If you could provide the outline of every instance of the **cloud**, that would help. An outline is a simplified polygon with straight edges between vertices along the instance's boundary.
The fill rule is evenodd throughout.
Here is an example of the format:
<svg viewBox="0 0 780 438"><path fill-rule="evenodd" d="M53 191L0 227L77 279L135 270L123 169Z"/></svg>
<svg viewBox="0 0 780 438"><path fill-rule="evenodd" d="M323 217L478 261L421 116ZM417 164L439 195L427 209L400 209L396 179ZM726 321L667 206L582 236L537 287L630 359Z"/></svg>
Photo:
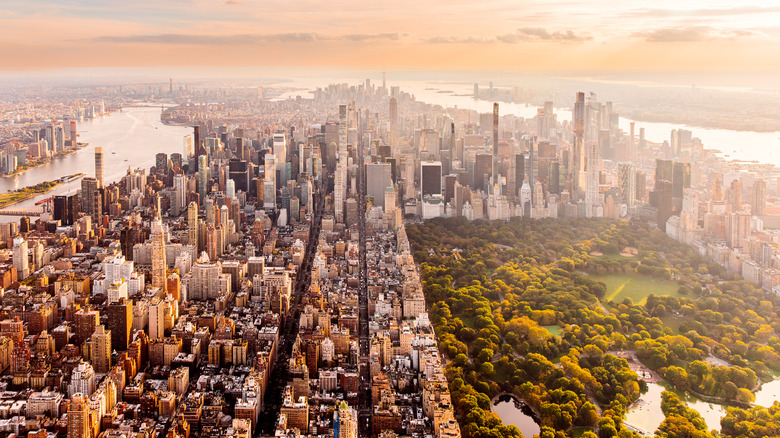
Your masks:
<svg viewBox="0 0 780 438"><path fill-rule="evenodd" d="M551 32L543 28L524 27L519 29L513 33L498 36L497 40L508 43L543 41L562 42L579 42L591 40L592 36L581 34L577 34L571 30Z"/></svg>
<svg viewBox="0 0 780 438"><path fill-rule="evenodd" d="M551 32L543 28L538 28L527 27L518 29L512 33L500 35L493 37L435 37L424 40L424 42L432 44L444 44L455 43L476 44L501 42L506 43L535 42L580 42L594 39L590 35L578 34L571 30Z"/></svg>
<svg viewBox="0 0 780 438"><path fill-rule="evenodd" d="M260 34L207 35L197 34L182 34L164 33L158 34L119 36L103 36L91 38L90 41L97 42L120 43L143 43L181 45L249 45L267 43L297 43L321 41L347 41L356 42L379 41L396 41L408 35L407 34L397 33L362 34L355 34L328 36L315 33L294 33Z"/></svg>
<svg viewBox="0 0 780 438"><path fill-rule="evenodd" d="M673 27L656 29L638 32L631 35L634 37L642 38L648 42L697 42L710 40L731 39L746 37L760 36L762 33L747 29L719 29L707 26L688 26L686 27Z"/></svg>
<svg viewBox="0 0 780 438"><path fill-rule="evenodd" d="M481 44L494 42L495 40L491 38L467 37L434 37L423 40L424 43L433 44Z"/></svg>
<svg viewBox="0 0 780 438"><path fill-rule="evenodd" d="M630 10L622 16L627 17L643 17L660 18L683 17L694 17L699 18L744 15L775 13L780 13L780 6L768 7L762 7L749 5L730 8L713 8L691 9L669 9L647 8Z"/></svg>

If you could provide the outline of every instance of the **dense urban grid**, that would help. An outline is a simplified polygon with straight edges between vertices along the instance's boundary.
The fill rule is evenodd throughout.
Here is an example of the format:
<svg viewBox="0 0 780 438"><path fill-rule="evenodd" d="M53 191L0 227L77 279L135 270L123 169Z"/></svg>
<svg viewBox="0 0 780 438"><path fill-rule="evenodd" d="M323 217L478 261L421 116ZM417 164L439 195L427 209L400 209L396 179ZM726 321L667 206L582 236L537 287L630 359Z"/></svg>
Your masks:
<svg viewBox="0 0 780 438"><path fill-rule="evenodd" d="M770 201L780 194L780 175L772 165L724 160L686 129L672 130L669 141L653 142L632 122L629 133L621 130L612 104L581 92L572 96L572 120L559 120L552 101L544 104L533 119L500 114L497 102L491 114L425 104L398 88L364 82L358 85L334 84L300 98L272 99L258 86L232 89L168 85L92 88L51 96L48 102L4 104L0 134L0 169L5 175L19 172L85 146L77 140L79 122L115 112L138 101L166 102L161 121L191 127L180 153L158 153L151 169L130 167L120 181L105 180L103 145L94 144L94 174L82 177L79 193L53 196L39 209L0 227L0 285L3 289L0 328L0 434L32 437L238 437L269 436L408 437L520 436L517 427L492 424L495 433L481 430L466 406L483 406L491 389L461 396L463 379L450 394L455 358L439 344L447 329L428 316L428 306L441 316L440 300L426 295L406 225L436 218L488 220L599 218L646 223L769 293L780 294L780 209ZM493 349L487 348L480 365L493 374ZM610 437L608 428L593 421L586 432ZM492 338L489 328L470 329L474 337ZM620 383L639 386L634 371ZM607 417L594 402L591 415ZM629 368L615 361L615 374ZM568 374L578 368L563 359Z"/></svg>

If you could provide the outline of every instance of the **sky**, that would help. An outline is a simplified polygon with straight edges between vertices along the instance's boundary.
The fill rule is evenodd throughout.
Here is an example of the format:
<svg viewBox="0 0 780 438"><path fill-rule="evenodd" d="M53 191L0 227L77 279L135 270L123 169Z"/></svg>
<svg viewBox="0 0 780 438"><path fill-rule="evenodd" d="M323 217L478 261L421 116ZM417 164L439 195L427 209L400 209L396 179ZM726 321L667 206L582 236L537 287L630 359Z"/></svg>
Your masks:
<svg viewBox="0 0 780 438"><path fill-rule="evenodd" d="M0 71L38 71L78 68L198 67L332 67L399 70L517 71L561 74L628 73L717 73L780 74L780 1L648 1L494 0L422 0L364 1L328 0L0 0Z"/></svg>

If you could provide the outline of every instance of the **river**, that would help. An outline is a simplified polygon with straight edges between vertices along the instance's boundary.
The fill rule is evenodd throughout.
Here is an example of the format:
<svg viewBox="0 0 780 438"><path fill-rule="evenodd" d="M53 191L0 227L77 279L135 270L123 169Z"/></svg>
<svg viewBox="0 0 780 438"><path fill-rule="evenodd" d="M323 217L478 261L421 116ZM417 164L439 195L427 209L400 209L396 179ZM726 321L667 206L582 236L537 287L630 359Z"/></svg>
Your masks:
<svg viewBox="0 0 780 438"><path fill-rule="evenodd" d="M184 136L192 132L191 128L180 126L169 126L160 122L161 107L156 106L129 107L100 118L78 123L79 141L89 143L88 146L68 155L56 157L50 162L17 175L0 178L0 192L17 189L80 172L88 176L95 176L94 148L101 145L104 150L104 176L106 183L117 181L127 172L128 167L149 169L155 162L155 155L160 152L170 154L184 152ZM80 187L80 179L58 186L50 192L10 206L9 209L19 209L32 208L37 200L54 195L75 193ZM19 219L13 216L0 216L0 222L5 223Z"/></svg>
<svg viewBox="0 0 780 438"><path fill-rule="evenodd" d="M692 131L694 137L700 138L705 148L719 150L724 157L731 160L755 161L773 164L780 167L780 154L776 153L780 146L780 132L759 132L704 128L679 124L635 121L635 133L638 139L640 128L645 128L646 140L658 143L670 140L672 129L686 129ZM442 106L474 110L480 113L490 113L493 109L493 101L473 98L473 82L445 80L387 80L387 87L399 86L402 91L412 94L419 101ZM324 87L335 81L331 78L301 77L291 77L291 81L284 85L295 86L303 90L283 94L280 98L294 97L298 95L309 97L308 92L318 87ZM511 114L519 117L530 118L536 116L539 107L527 104L499 102L499 112L501 116ZM554 108L558 121L571 120L571 108ZM626 133L630 132L630 123L634 120L620 116L619 127ZM610 101L609 95L600 93L599 98L605 101ZM582 91L588 91L586 85ZM358 77L353 79L362 82Z"/></svg>

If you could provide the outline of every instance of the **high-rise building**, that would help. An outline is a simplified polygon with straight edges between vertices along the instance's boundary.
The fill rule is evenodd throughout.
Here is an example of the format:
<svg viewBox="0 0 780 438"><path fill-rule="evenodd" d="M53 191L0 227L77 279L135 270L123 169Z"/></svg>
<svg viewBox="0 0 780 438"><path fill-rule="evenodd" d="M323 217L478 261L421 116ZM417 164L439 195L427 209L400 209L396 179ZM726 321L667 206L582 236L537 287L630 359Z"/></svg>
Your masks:
<svg viewBox="0 0 780 438"><path fill-rule="evenodd" d="M600 211L602 207L602 202L599 191L599 143L594 141L586 143L586 199L586 217L601 217Z"/></svg>
<svg viewBox="0 0 780 438"><path fill-rule="evenodd" d="M111 343L112 349L119 351L126 351L129 345L132 334L133 316L133 306L131 302L121 298L118 302L112 303L107 306L108 324L109 330L111 334Z"/></svg>
<svg viewBox="0 0 780 438"><path fill-rule="evenodd" d="M95 330L91 337L91 362L96 373L109 373L111 366L111 352L112 348L111 331L105 329L104 325L100 325Z"/></svg>
<svg viewBox="0 0 780 438"><path fill-rule="evenodd" d="M73 225L74 222L79 210L79 198L75 195L56 195L53 200L53 215L55 220L59 220L62 225L65 226Z"/></svg>
<svg viewBox="0 0 780 438"><path fill-rule="evenodd" d="M472 188L476 190L477 189L487 192L489 184L492 179L492 154L481 153L476 155L473 173L473 179Z"/></svg>
<svg viewBox="0 0 780 438"><path fill-rule="evenodd" d="M182 174L178 174L173 177L173 187L175 191L175 211L180 212L184 209L186 205L187 195L187 179L186 175Z"/></svg>
<svg viewBox="0 0 780 438"><path fill-rule="evenodd" d="M572 162L570 166L572 177L572 185L573 191L572 195L583 193L586 187L585 162L584 140L585 126L585 100L583 91L576 94L576 99L572 116L573 122L573 132L574 136L573 145L573 150L571 156Z"/></svg>
<svg viewBox="0 0 780 438"><path fill-rule="evenodd" d="M347 167L348 163L347 148L347 109L346 105L339 105L339 118L338 153L336 159L336 171L334 177L334 214L337 221L343 221L344 212L343 212L347 186Z"/></svg>
<svg viewBox="0 0 780 438"><path fill-rule="evenodd" d="M759 179L753 183L752 198L752 214L756 216L762 216L766 214L766 209L767 187L766 183L763 179Z"/></svg>
<svg viewBox="0 0 780 438"><path fill-rule="evenodd" d="M391 163L368 163L365 165L366 173L366 196L373 198L373 205L384 208L384 196L386 188L392 186L391 175Z"/></svg>
<svg viewBox="0 0 780 438"><path fill-rule="evenodd" d="M198 251L200 248L198 242L198 205L194 202L190 202L190 203L187 209L187 214L188 244L194 246Z"/></svg>
<svg viewBox="0 0 780 438"><path fill-rule="evenodd" d="M96 146L94 151L95 153L95 177L98 182L99 187L104 187L104 163L103 148L99 146Z"/></svg>
<svg viewBox="0 0 780 438"><path fill-rule="evenodd" d="M158 213L152 224L151 236L152 252L152 287L159 288L164 292L166 288L167 268L165 248L165 234L161 218Z"/></svg>
<svg viewBox="0 0 780 438"><path fill-rule="evenodd" d="M388 140L392 152L394 156L397 145L398 126L397 128L398 120L398 112L397 101L395 97L392 97L389 102L389 119L390 124L389 141Z"/></svg>
<svg viewBox="0 0 780 438"><path fill-rule="evenodd" d="M160 340L164 339L165 321L165 302L156 297L149 305L149 324L148 335L150 340Z"/></svg>
<svg viewBox="0 0 780 438"><path fill-rule="evenodd" d="M81 197L80 204L81 210L88 215L92 216L93 223L99 223L99 219L102 215L102 194L100 188L101 187L100 183L96 178L88 177L84 177L81 181Z"/></svg>
<svg viewBox="0 0 780 438"><path fill-rule="evenodd" d="M92 438L92 424L90 416L90 408L87 394L74 394L71 398L68 410L67 438Z"/></svg>
<svg viewBox="0 0 780 438"><path fill-rule="evenodd" d="M263 208L267 210L276 210L277 179L276 164L277 164L275 155L266 153L265 157L264 168L263 191Z"/></svg>
<svg viewBox="0 0 780 438"><path fill-rule="evenodd" d="M618 168L618 180L620 193L624 203L629 207L633 207L636 200L636 171L632 163L619 163Z"/></svg>
<svg viewBox="0 0 780 438"><path fill-rule="evenodd" d="M72 370L71 377L71 381L68 387L70 397L73 397L77 394L82 394L89 397L96 390L95 377L95 372L93 366L87 362L82 361Z"/></svg>
<svg viewBox="0 0 780 438"><path fill-rule="evenodd" d="M421 162L421 169L420 180L421 194L423 197L427 195L442 195L442 167L441 162L435 161L437 162Z"/></svg>
<svg viewBox="0 0 780 438"><path fill-rule="evenodd" d="M71 146L76 146L78 142L77 137L78 137L77 130L77 125L76 120L70 120L69 122L70 132L70 136Z"/></svg>
<svg viewBox="0 0 780 438"><path fill-rule="evenodd" d="M28 277L30 273L29 266L29 258L28 243L24 238L18 237L13 240L13 265L17 271L18 279L22 280Z"/></svg>
<svg viewBox="0 0 780 438"><path fill-rule="evenodd" d="M206 155L201 155L197 157L198 167L198 191L201 204L205 201L208 191L208 187L207 187L209 179L208 156Z"/></svg>
<svg viewBox="0 0 780 438"><path fill-rule="evenodd" d="M346 402L342 401L339 406L337 420L338 438L357 438L358 434L358 426L357 424L358 420L356 411L348 406ZM334 434L336 432L334 426Z"/></svg>
<svg viewBox="0 0 780 438"><path fill-rule="evenodd" d="M498 167L498 138L499 116L499 104L496 102L494 102L493 107L493 132L492 169L491 174L493 179L490 184L491 190L494 185L499 184Z"/></svg>

